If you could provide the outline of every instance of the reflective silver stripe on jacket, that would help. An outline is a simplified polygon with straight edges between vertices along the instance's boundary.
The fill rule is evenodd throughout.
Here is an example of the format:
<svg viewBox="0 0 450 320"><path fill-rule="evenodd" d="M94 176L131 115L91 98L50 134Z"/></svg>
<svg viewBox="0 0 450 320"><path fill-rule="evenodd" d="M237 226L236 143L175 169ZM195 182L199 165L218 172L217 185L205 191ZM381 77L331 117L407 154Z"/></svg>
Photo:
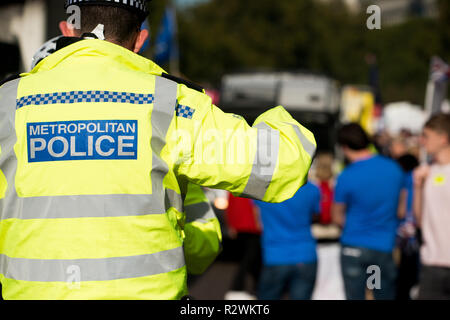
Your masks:
<svg viewBox="0 0 450 320"><path fill-rule="evenodd" d="M314 155L316 150L316 146L311 142L307 139L307 137L303 134L298 126L293 124L290 124L294 129L302 145L304 150L310 155L311 159L312 159Z"/></svg>
<svg viewBox="0 0 450 320"><path fill-rule="evenodd" d="M261 123L255 126L258 128L257 148L253 168L247 184L242 195L243 197L247 197L262 200L272 180L278 159L280 139L280 135L279 131L273 129L265 123Z"/></svg>
<svg viewBox="0 0 450 320"><path fill-rule="evenodd" d="M161 201L153 195L122 195L88 195L66 196L20 198L22 204L20 210L16 211L10 210L5 211L2 217L4 220L13 218L20 219L46 219L69 218L87 218L135 216L166 213L166 209Z"/></svg>
<svg viewBox="0 0 450 320"><path fill-rule="evenodd" d="M67 282L76 280L81 281L104 281L142 277L165 273L177 270L185 266L183 248L179 247L174 249L146 255L97 259L85 259L65 260L12 258L0 253L0 273L9 279L28 281L47 282Z"/></svg>
<svg viewBox="0 0 450 320"><path fill-rule="evenodd" d="M183 212L183 201L181 196L174 191L169 189L165 189L163 185L163 180L168 172L167 164L161 159L161 152L166 144L166 139L169 128L175 114L175 110L177 102L178 86L176 82L160 77L156 77L155 84L155 98L154 107L151 118L152 127L152 131L151 147L153 152L152 163L152 172L151 172L153 195L160 196L165 199L166 208L172 207L176 208L179 212Z"/></svg>
<svg viewBox="0 0 450 320"><path fill-rule="evenodd" d="M112 217L139 216L157 214L164 214L170 206L174 207L181 212L183 204L175 200L179 198L175 191L166 190L166 194L172 194L173 201L165 205L160 195L151 194L137 195L117 194L119 195L90 195L39 197L19 198L20 204L20 210L14 210L12 206L8 206L2 214L2 220L15 218L18 219L46 219L69 218L91 218ZM13 199L8 198L9 202Z"/></svg>
<svg viewBox="0 0 450 320"><path fill-rule="evenodd" d="M190 223L195 221L204 223L208 221L209 219L213 219L217 217L216 216L211 205L212 204L210 204L206 202L202 202L194 204L185 206L186 219L186 223Z"/></svg>
<svg viewBox="0 0 450 320"><path fill-rule="evenodd" d="M15 186L15 178L17 167L17 158L14 149L17 139L15 128L15 118L18 86L21 79L18 79L5 83L0 89L0 145L1 149L0 160L0 168L5 176L7 181L8 185L4 199L0 199L0 218L3 219L3 215L20 211L20 205Z"/></svg>

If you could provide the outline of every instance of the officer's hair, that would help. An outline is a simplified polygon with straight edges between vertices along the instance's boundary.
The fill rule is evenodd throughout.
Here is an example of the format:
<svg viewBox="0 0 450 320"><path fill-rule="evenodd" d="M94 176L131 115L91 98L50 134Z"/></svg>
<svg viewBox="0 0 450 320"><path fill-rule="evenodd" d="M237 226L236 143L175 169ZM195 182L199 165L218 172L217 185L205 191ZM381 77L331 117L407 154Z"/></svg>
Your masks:
<svg viewBox="0 0 450 320"><path fill-rule="evenodd" d="M369 144L370 144L370 140L367 134L364 130L359 124L355 123L350 123L343 126L339 129L337 138L339 145L348 147L350 149L356 151L362 150L368 148Z"/></svg>
<svg viewBox="0 0 450 320"><path fill-rule="evenodd" d="M105 28L104 34L105 39L120 44L128 44L139 31L141 26L141 20L138 14L123 8L113 6L91 5L80 6L81 12L81 30L79 30L80 36L85 33L90 33L99 24L103 24Z"/></svg>
<svg viewBox="0 0 450 320"><path fill-rule="evenodd" d="M437 132L440 133L447 135L448 140L450 143L450 114L449 114L440 113L433 116L425 123L424 128L427 128Z"/></svg>

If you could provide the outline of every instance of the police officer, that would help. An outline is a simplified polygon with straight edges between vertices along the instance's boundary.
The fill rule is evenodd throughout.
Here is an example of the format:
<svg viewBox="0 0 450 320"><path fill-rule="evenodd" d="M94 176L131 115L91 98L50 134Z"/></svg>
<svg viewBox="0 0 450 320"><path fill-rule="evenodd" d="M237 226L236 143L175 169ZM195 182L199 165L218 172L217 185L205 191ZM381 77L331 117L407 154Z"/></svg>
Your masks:
<svg viewBox="0 0 450 320"><path fill-rule="evenodd" d="M81 31L63 24L65 37L58 40L56 52L39 62L31 72L0 87L0 277L3 287L3 297L7 299L178 299L187 294L186 280L187 268L183 248L183 202L190 183L227 190L238 196L246 196L270 202L279 202L290 198L304 183L316 145L313 135L296 121L280 106L262 114L251 128L240 116L223 113L199 87L169 75L151 61L137 55L148 34L139 28L148 13L144 0L106 1L68 0L66 6L75 4L81 7Z"/></svg>
<svg viewBox="0 0 450 320"><path fill-rule="evenodd" d="M212 264L222 248L222 234L220 224L209 200L200 186L189 183L187 189L187 193L183 203L184 211L177 223L181 226L181 232L183 236L183 247L187 273L193 275L199 275L205 272L208 267ZM58 36L46 42L38 49L33 57L31 68L32 70L41 61L56 51L56 47L58 40L63 36ZM63 33L66 28L67 24L64 22L60 23Z"/></svg>

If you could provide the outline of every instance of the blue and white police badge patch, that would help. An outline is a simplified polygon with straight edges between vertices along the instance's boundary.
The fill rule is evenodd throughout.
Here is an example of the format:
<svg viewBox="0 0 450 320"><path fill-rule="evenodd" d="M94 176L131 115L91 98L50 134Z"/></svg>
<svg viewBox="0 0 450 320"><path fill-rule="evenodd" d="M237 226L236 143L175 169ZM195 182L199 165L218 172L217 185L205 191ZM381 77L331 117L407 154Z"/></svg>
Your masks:
<svg viewBox="0 0 450 320"><path fill-rule="evenodd" d="M88 120L86 121L72 121L50 122L28 123L27 127L28 163L55 161L86 160L136 160L138 152L138 124L136 120Z"/></svg>

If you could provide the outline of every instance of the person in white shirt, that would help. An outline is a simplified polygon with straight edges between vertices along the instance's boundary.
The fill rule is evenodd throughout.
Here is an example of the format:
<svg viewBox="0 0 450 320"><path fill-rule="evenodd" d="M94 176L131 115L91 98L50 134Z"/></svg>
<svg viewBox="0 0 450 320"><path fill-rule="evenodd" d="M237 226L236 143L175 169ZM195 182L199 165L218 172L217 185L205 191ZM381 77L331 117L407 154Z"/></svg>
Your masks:
<svg viewBox="0 0 450 320"><path fill-rule="evenodd" d="M450 234L449 230L450 224L450 114L437 114L429 119L424 127L422 139L422 143L428 154L432 156L432 164L419 167L414 173L414 210L423 235L423 244L421 248L421 261L422 265L420 279L419 299L450 299Z"/></svg>

